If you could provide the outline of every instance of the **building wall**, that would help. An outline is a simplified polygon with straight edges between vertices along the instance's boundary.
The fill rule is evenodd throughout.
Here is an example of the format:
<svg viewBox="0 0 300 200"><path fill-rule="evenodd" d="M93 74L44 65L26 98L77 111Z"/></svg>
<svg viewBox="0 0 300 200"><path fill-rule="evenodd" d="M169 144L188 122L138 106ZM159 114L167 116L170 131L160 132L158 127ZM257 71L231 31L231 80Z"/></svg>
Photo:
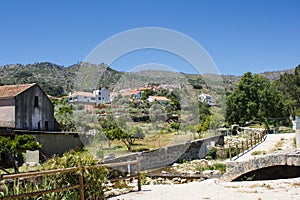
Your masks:
<svg viewBox="0 0 300 200"><path fill-rule="evenodd" d="M54 117L54 107L49 99L37 84L32 87L20 94L15 97L15 128L19 129L36 130L46 130L53 131L58 129L58 125Z"/></svg>
<svg viewBox="0 0 300 200"><path fill-rule="evenodd" d="M96 102L94 97L88 96L81 96L80 95L76 96L69 97L69 99L68 99L70 103L86 103L95 104L95 102Z"/></svg>
<svg viewBox="0 0 300 200"><path fill-rule="evenodd" d="M14 99L0 99L0 127L5 127L14 128L15 126L15 112Z"/></svg>
<svg viewBox="0 0 300 200"><path fill-rule="evenodd" d="M105 89L101 89L103 90L97 90L93 91L93 93L96 99L96 105L98 106L100 104L106 103L110 101L110 94L109 90Z"/></svg>

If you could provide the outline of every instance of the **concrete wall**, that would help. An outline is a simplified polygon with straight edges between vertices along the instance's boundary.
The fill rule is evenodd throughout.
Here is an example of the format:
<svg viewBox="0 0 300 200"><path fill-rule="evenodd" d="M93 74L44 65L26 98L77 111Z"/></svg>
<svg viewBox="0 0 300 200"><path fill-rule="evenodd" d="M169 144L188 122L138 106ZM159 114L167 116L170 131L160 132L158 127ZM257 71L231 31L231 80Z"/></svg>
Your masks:
<svg viewBox="0 0 300 200"><path fill-rule="evenodd" d="M58 125L54 117L54 109L53 105L49 99L41 89L38 85L35 85L15 97L15 128L19 129L36 130L46 130L53 131L58 130ZM37 100L38 106L35 105L35 96L39 99Z"/></svg>
<svg viewBox="0 0 300 200"><path fill-rule="evenodd" d="M51 157L54 155L61 155L64 153L73 149L79 149L83 148L83 145L81 141L78 133L74 133L54 132L30 131L19 131L15 130L14 133L17 134L29 134L35 137L35 138L42 146L41 153L47 157Z"/></svg>
<svg viewBox="0 0 300 200"><path fill-rule="evenodd" d="M50 157L54 155L61 155L64 153L73 149L79 149L83 148L83 145L78 134L59 134L55 133L51 134L47 133L48 134L35 134L34 136L38 142L42 145L41 153L45 155L45 156Z"/></svg>
<svg viewBox="0 0 300 200"><path fill-rule="evenodd" d="M207 155L208 151L207 145L211 145L212 142L216 144L224 144L224 135L219 135L208 138L202 139L191 142L187 142L182 144L178 144L145 152L137 153L112 159L108 159L103 162L106 163L112 163L123 162L131 160L136 160L139 156L141 160L141 170L153 169L170 165L176 162L179 162L184 160L188 160L199 159L203 158ZM133 166L131 170L135 170L135 166Z"/></svg>

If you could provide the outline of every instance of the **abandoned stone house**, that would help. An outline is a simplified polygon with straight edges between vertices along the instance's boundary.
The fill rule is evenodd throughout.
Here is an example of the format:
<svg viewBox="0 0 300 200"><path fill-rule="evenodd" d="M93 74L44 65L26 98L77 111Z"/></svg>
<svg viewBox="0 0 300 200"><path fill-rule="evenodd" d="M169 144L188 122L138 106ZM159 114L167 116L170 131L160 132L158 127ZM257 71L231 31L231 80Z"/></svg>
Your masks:
<svg viewBox="0 0 300 200"><path fill-rule="evenodd" d="M8 85L0 86L0 128L2 129L6 128L12 130L33 130L50 131L54 131L59 130L59 125L54 117L54 107L50 100L37 83L32 84L14 85Z"/></svg>

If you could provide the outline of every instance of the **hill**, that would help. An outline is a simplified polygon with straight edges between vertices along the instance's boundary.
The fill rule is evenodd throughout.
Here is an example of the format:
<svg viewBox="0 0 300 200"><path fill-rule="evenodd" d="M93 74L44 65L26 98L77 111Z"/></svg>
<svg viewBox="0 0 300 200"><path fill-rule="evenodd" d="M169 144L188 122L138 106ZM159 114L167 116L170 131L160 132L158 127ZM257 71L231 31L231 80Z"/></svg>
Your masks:
<svg viewBox="0 0 300 200"><path fill-rule="evenodd" d="M241 76L227 75L201 74L188 74L172 72L148 70L140 72L121 72L114 70L105 64L96 65L82 62L66 67L47 62L40 62L42 63L26 64L28 65L14 64L6 65L0 67L0 85L13 84L38 83L47 94L54 96L63 96L74 90L84 90L102 88L107 88L112 90L116 87L121 88L139 86L147 83L174 84L175 76L177 80L176 84L188 82L194 89L208 92L215 91L217 94L226 92L230 92L236 87L240 80ZM267 72L260 74L270 79L271 81L279 79L280 75L286 73L293 73L295 69Z"/></svg>
<svg viewBox="0 0 300 200"><path fill-rule="evenodd" d="M22 84L27 83L38 83L47 94L54 96L62 96L67 94L73 90L75 80L78 78L78 72L83 68L87 68L93 66L100 69L102 75L101 78L101 83L96 83L98 87L105 87L109 88L115 84L121 76L122 73L109 68L106 64L94 65L86 63L80 63L67 67L65 67L48 62L40 62L42 63L27 64L29 65L14 64L2 66L0 68L0 85Z"/></svg>

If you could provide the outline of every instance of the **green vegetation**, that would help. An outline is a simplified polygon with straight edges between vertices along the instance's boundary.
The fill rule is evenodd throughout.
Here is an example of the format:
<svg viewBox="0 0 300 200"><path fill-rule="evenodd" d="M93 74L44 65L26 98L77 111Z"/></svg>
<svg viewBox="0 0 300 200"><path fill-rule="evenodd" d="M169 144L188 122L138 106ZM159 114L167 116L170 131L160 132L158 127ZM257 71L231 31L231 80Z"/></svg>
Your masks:
<svg viewBox="0 0 300 200"><path fill-rule="evenodd" d="M295 118L295 115L300 115L298 111L300 107L300 100L299 96L300 88L300 64L295 69L294 73L285 73L280 75L279 79L275 79L272 83L269 79L257 74L253 75L249 72L245 73L242 77L237 87L233 92L228 94L226 106L226 121L231 124L237 123L242 124L252 122L267 123L271 123L276 127L282 125L287 126L291 126L290 117Z"/></svg>
<svg viewBox="0 0 300 200"><path fill-rule="evenodd" d="M18 135L13 138L8 137L0 136L0 155L5 154L9 156L9 158L12 162L13 168L14 166L15 173L18 173L18 165L17 161L19 161L23 162L23 160L22 153L23 153L27 150L37 150L41 148L41 145L37 142L36 141L34 137L30 135Z"/></svg>
<svg viewBox="0 0 300 200"><path fill-rule="evenodd" d="M80 68L88 68L95 65L90 64L86 63L78 63L74 65L67 67L60 66L52 63L46 62L40 62L42 63L37 63L25 65L18 64L12 65L7 65L0 67L0 85L24 84L29 83L38 83L46 94L53 96L60 97L66 95L74 89L74 80L76 80L77 73ZM101 75L101 82L95 84L94 89L99 88L108 88L112 89L113 87L118 81L122 75L122 72L118 72L109 68L106 64L101 64L96 66L96 67Z"/></svg>
<svg viewBox="0 0 300 200"><path fill-rule="evenodd" d="M73 152L66 153L63 157L56 157L44 163L42 167L45 170L60 169L72 167L77 167L81 166L83 169L75 172L59 173L50 175L46 175L39 177L29 179L31 180L23 179L14 179L12 185L3 185L4 190L1 190L0 197L11 195L20 194L31 192L54 189L78 184L78 174L82 172L84 183L86 184L85 189L85 195L86 199L96 200L97 199L104 199L104 184L108 180L109 174L109 170L103 167L97 167L97 162L92 156L84 154L81 152ZM61 192L55 192L38 196L33 197L21 198L26 200L39 199L79 199L79 189L73 189L65 191Z"/></svg>
<svg viewBox="0 0 300 200"><path fill-rule="evenodd" d="M257 121L264 122L266 118L277 118L288 117L287 113L288 102L286 102L282 92L276 89L275 85L270 83L268 79L259 75L253 75L249 72L244 74L238 86L231 94L227 96L226 121L232 124L236 123L243 124L247 122Z"/></svg>
<svg viewBox="0 0 300 200"><path fill-rule="evenodd" d="M73 115L73 111L72 104L68 103L67 100L68 99L63 99L59 100L56 100L53 102L55 106L54 107L54 116L58 123L60 124L62 132L63 131L76 131L75 120Z"/></svg>
<svg viewBox="0 0 300 200"><path fill-rule="evenodd" d="M109 143L109 147L111 147L111 145L112 141L117 140L119 140L123 142L126 146L129 152L130 151L132 150L132 147L135 143L136 139L144 139L145 136L141 128L137 127L132 128L134 129L127 130L118 125L117 121L116 121L112 118L108 119L110 120L102 119L100 119L100 124L102 128L102 132L104 132L105 137L108 139Z"/></svg>
<svg viewBox="0 0 300 200"><path fill-rule="evenodd" d="M258 150L254 151L250 154L253 156L258 155L266 154L266 152Z"/></svg>

